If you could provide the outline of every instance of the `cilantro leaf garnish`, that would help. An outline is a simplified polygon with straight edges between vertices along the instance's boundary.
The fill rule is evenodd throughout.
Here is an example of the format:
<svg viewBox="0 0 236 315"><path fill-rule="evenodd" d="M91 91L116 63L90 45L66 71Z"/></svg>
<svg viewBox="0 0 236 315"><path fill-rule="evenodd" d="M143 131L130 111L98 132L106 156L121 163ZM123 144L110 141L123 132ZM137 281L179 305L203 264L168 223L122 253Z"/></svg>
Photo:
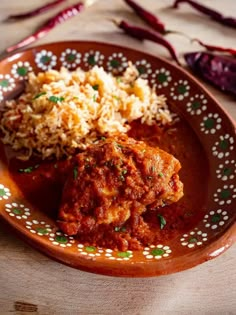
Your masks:
<svg viewBox="0 0 236 315"><path fill-rule="evenodd" d="M31 166L26 168L22 168L18 170L18 172L23 173L30 173L39 167L39 165L34 165L36 166Z"/></svg>
<svg viewBox="0 0 236 315"><path fill-rule="evenodd" d="M48 94L46 92L42 92L34 96L33 100L37 99L42 96Z"/></svg>
<svg viewBox="0 0 236 315"><path fill-rule="evenodd" d="M164 228L166 224L166 220L165 219L162 215L158 214L157 216L159 220L160 225L160 229L163 229Z"/></svg>
<svg viewBox="0 0 236 315"><path fill-rule="evenodd" d="M49 97L48 100L54 103L62 102L64 99L64 97L58 97L53 95Z"/></svg>

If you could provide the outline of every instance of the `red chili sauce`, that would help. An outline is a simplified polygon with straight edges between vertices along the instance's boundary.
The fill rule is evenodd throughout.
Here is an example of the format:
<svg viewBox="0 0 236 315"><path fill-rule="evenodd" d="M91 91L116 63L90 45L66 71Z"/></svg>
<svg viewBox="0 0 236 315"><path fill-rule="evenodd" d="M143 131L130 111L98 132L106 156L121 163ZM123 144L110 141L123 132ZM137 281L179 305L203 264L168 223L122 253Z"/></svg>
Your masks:
<svg viewBox="0 0 236 315"><path fill-rule="evenodd" d="M182 168L180 172L180 178L184 185L184 196L176 203L160 208L155 211L148 211L142 215L143 223L140 229L140 236L137 230L134 236L132 229L132 224L127 222L125 229L119 230L106 226L101 226L95 232L78 237L80 241L90 245L99 246L103 246L109 248L118 248L119 250L136 249L140 249L144 246L161 242L175 238L192 228L204 216L205 210L205 204L207 193L207 187L208 165L205 153L197 137L192 129L185 120L180 120L171 126L162 128L155 126L151 126L141 125L139 121L133 123L128 135L140 140L146 141L150 146L158 146L162 149L172 154L181 162ZM54 220L56 220L66 171L69 164L68 160L62 161L39 162L33 159L27 162L23 162L16 159L16 155L12 157L12 152L7 150L9 167L11 176L27 200L40 211L45 213ZM33 166L33 170L28 172L19 172L20 169L26 169L30 166Z"/></svg>

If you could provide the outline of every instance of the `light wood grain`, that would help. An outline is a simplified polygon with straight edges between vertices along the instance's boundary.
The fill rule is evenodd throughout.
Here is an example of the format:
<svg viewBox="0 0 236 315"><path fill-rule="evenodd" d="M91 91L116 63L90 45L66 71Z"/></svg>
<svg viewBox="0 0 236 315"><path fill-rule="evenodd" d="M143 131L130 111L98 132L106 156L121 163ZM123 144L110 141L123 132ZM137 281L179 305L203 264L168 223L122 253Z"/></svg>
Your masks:
<svg viewBox="0 0 236 315"><path fill-rule="evenodd" d="M122 279L90 274L67 267L51 260L32 249L9 232L2 222L0 225L0 315L16 314L65 315L121 314L132 315L179 314L208 314L216 315L229 314L236 314L236 280L235 265L236 247L229 249L225 254L214 260L187 271L163 277L146 279ZM64 40L95 40L119 44L166 57L166 51L162 48L150 43L141 43L133 39L128 38L114 27L109 20L110 17L123 17L142 24L138 18L134 16L121 0L100 0L97 4L54 30L35 44ZM163 19L171 29L182 31L193 37L199 36L207 42L229 46L236 46L235 30L224 27L198 14L186 5L182 5L181 10L174 11L167 8L173 1L164 1L146 0L141 2ZM61 8L56 8L48 13L25 21L10 23L3 22L7 15L33 8L40 4L48 2L48 0L0 0L0 53L8 46L13 44L30 33L41 23L52 14L56 12ZM207 0L202 2L229 15L236 15L236 0ZM236 119L236 104L233 98L225 95L204 83L228 112ZM175 46L180 54L198 49L198 45L192 45L184 38L172 35L168 37ZM68 1L67 5L77 1Z"/></svg>

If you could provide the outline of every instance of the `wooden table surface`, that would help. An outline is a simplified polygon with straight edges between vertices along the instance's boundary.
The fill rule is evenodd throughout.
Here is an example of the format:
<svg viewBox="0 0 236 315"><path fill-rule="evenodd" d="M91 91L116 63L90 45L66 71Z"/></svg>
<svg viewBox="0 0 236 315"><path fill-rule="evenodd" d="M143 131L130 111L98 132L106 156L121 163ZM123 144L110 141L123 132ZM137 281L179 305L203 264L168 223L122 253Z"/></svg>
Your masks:
<svg viewBox="0 0 236 315"><path fill-rule="evenodd" d="M29 247L15 236L10 234L4 224L0 222L0 315L11 314L38 314L42 315L65 314L92 314L119 314L133 315L172 314L210 314L214 315L231 314L236 314L236 276L235 267L236 246L231 248L221 256L214 260L189 270L180 273L157 278L135 279L115 278L91 274L75 270L53 261ZM95 40L119 44L138 49L165 57L166 53L164 49L151 43L142 44L137 41L127 37L116 29L109 20L110 17L123 17L135 22L140 21L125 5L122 0L99 0L97 4L89 8L81 14L56 28L44 38L37 42L37 44L61 40ZM174 1L168 0L138 1L160 16L169 28L184 32L193 37L197 36L209 43L236 47L235 30L220 25L197 13L187 5L182 5L181 10L175 11L167 8ZM9 23L3 22L7 15L31 9L50 0L0 0L0 53L8 46L31 33L35 28L52 14L59 11L62 7L77 1L69 1L50 12L34 18L19 22ZM236 16L236 0L201 0L201 2L217 9L223 13ZM236 106L235 99L222 93L207 85L209 89L228 112L236 120ZM179 36L170 35L169 39L176 47L179 54L199 49L197 45L191 45L186 39Z"/></svg>

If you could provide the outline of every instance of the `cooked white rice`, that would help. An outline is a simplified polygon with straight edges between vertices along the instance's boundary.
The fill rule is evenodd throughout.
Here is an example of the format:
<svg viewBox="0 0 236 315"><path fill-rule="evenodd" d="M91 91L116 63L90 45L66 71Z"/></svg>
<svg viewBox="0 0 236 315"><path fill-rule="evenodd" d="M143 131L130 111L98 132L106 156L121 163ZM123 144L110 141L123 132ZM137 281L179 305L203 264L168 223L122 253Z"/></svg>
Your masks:
<svg viewBox="0 0 236 315"><path fill-rule="evenodd" d="M76 149L84 149L102 135L110 136L114 134L127 132L130 128L129 123L137 119L146 124L151 125L157 122L164 124L171 122L172 118L166 104L165 96L158 96L155 91L149 87L147 80L138 77L138 70L130 63L129 66L121 77L115 77L108 73L101 67L95 67L86 72L79 69L70 73L65 67L58 71L52 70L38 74L30 73L25 91L18 99L7 101L1 117L1 129L3 133L3 142L12 146L16 150L24 149L24 155L20 157L27 160L33 154L37 154L43 159L53 157L60 158L74 153Z"/></svg>

